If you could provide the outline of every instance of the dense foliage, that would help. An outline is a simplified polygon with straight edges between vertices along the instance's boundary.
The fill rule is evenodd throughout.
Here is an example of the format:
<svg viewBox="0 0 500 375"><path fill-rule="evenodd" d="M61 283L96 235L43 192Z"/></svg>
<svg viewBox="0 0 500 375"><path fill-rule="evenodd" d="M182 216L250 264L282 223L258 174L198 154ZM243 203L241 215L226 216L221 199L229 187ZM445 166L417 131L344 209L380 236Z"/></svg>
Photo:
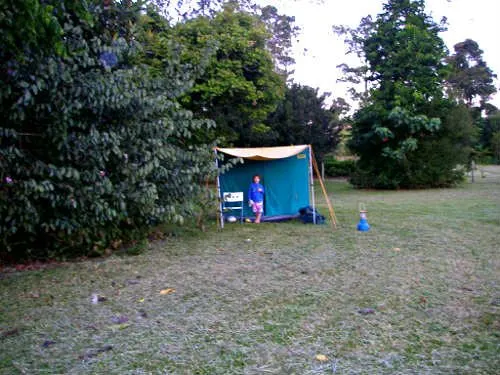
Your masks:
<svg viewBox="0 0 500 375"><path fill-rule="evenodd" d="M452 115L462 110L443 97L443 82L445 75L443 62L447 52L444 43L438 34L443 28L424 13L424 0L389 0L384 7L384 12L374 21L365 18L354 35L357 39L352 44L358 45L366 63L363 75L371 87L363 107L355 113L350 148L359 155L358 168L351 181L354 185L361 187L391 188L408 187L449 186L461 180L461 173L455 170L456 165L467 161L471 122L468 116L462 118Z"/></svg>
<svg viewBox="0 0 500 375"><path fill-rule="evenodd" d="M500 111L495 111L487 116L486 118L481 118L479 122L479 142L474 151L474 156L477 162L490 163L495 163L500 164Z"/></svg>
<svg viewBox="0 0 500 375"><path fill-rule="evenodd" d="M92 2L13 0L1 8L2 30L8 37L2 38L1 63L2 80L0 110L0 232L2 256L17 258L29 256L66 255L102 251L113 239L125 239L142 232L149 226L164 221L181 221L190 208L200 189L200 181L213 172L210 147L205 145L185 147L184 142L197 129L213 126L210 122L193 119L192 114L181 108L175 99L190 88L189 71L180 64L180 59L172 59L162 67L162 74L155 77L148 66L133 63L142 50L130 37L132 5L104 5Z"/></svg>
<svg viewBox="0 0 500 375"><path fill-rule="evenodd" d="M196 80L194 86L182 99L183 105L197 115L209 118L216 122L217 128L213 134L204 134L205 137L223 137L225 143L240 146L254 145L261 135L269 130L262 123L274 109L282 97L286 80L275 71L272 55L266 47L270 36L265 25L258 16L235 8L231 2L212 18L199 17L177 25L174 31L176 39L182 44L188 46L182 57L190 64L197 64L208 46L215 46L215 53L211 55L205 70Z"/></svg>

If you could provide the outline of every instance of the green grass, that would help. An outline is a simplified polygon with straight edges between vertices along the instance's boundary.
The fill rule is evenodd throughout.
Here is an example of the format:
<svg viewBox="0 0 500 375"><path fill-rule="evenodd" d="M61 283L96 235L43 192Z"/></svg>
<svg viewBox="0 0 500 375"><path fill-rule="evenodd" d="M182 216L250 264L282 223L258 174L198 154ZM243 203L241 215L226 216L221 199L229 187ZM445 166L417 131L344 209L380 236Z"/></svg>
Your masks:
<svg viewBox="0 0 500 375"><path fill-rule="evenodd" d="M486 177L454 189L383 192L354 190L344 181L334 180L326 182L341 226L333 233L329 226L315 226L296 223L228 225L220 234L213 228L205 234L191 229L180 230L179 235L151 245L147 251L136 256L116 256L91 261L67 263L59 267L27 272L4 272L0 277L0 374L196 374L496 374L500 366L500 167L485 168ZM365 204L372 229L366 233L356 232L359 202ZM105 301L91 304L93 293L107 297ZM160 296L160 290L174 287L175 293ZM316 354L327 355L326 363L315 360ZM376 313L363 315L358 310L372 308ZM321 205L320 212L326 213L326 205Z"/></svg>

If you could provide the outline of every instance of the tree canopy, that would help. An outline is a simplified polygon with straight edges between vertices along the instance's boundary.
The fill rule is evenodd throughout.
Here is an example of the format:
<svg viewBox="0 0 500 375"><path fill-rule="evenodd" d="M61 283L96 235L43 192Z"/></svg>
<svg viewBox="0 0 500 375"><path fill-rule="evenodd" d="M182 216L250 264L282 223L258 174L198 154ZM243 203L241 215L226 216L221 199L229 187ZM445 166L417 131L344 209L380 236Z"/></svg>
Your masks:
<svg viewBox="0 0 500 375"><path fill-rule="evenodd" d="M470 108L475 98L479 98L480 106L483 107L489 99L490 95L494 94L497 90L493 82L496 76L483 59L483 52L479 47L478 43L470 39L466 39L465 41L458 43L454 46L455 53L447 58L447 62L450 68L450 73L447 80L450 87L450 95L455 98L466 103Z"/></svg>
<svg viewBox="0 0 500 375"><path fill-rule="evenodd" d="M438 36L444 25L435 22L425 13L424 0L388 0L384 6L384 11L374 20L364 18L358 30L343 30L350 33L351 46L356 49L366 62L363 72L370 86L365 103L355 114L350 148L359 155L359 170L352 180L355 185L385 188L433 186L442 186L453 184L459 178L454 171L455 164L464 160L466 148L446 148L450 153L447 163L441 162L443 155L428 151L441 142L448 143L447 137L451 134L447 126L443 126L448 112L452 108L443 96L444 60L447 52L443 40Z"/></svg>
<svg viewBox="0 0 500 375"><path fill-rule="evenodd" d="M176 26L174 30L175 37L185 48L183 56L184 61L195 65L209 45L215 46L215 53L211 55L204 71L195 81L193 87L182 99L182 104L196 114L214 120L217 126L214 136L224 137L225 143L240 146L249 145L258 134L266 130L263 123L269 113L275 109L284 92L285 84L284 78L276 72L271 53L265 48L270 36L264 23L255 15L237 9L230 3L212 18L198 17Z"/></svg>

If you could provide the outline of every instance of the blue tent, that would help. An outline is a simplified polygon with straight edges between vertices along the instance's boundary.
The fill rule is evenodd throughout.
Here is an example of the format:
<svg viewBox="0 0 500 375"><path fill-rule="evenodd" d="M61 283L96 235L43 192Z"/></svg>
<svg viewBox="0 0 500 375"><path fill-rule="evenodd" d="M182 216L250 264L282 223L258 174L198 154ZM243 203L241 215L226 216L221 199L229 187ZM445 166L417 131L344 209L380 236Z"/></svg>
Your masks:
<svg viewBox="0 0 500 375"><path fill-rule="evenodd" d="M252 177L257 174L261 177L261 183L265 186L264 209L264 220L279 217L293 217L297 215L300 208L307 206L315 208L312 172L312 151L310 145L258 148L217 148L216 151L230 157L243 158L243 163L234 166L219 176L218 181L219 196L222 197L225 192L244 192L244 216L250 218L253 214L247 204L248 198L248 189L252 181ZM221 223L223 223L223 212L221 204Z"/></svg>

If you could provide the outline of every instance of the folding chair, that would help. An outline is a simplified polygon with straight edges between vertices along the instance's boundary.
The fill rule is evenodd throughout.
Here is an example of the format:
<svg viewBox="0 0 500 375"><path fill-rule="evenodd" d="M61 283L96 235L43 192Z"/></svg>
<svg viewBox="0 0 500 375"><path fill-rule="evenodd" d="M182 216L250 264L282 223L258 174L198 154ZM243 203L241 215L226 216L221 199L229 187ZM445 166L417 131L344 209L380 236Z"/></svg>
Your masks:
<svg viewBox="0 0 500 375"><path fill-rule="evenodd" d="M244 199L244 192L223 192L222 207L223 212L231 211L240 210L240 222L243 222L243 213L244 209L243 205Z"/></svg>

